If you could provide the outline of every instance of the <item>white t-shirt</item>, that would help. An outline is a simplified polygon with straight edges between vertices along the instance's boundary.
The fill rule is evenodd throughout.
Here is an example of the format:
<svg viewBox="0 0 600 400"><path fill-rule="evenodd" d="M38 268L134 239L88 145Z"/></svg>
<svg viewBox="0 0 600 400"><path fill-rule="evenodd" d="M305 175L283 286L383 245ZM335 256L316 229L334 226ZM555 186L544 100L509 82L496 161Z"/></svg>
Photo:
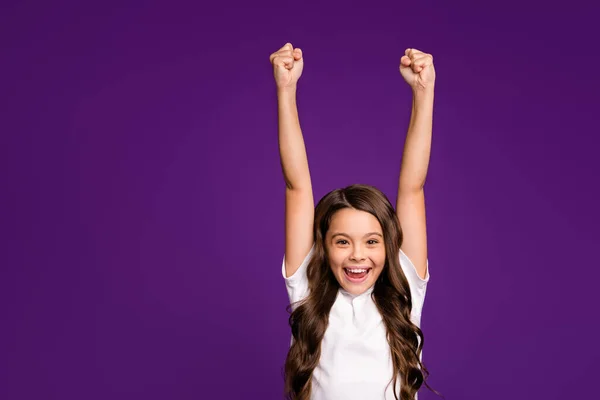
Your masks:
<svg viewBox="0 0 600 400"><path fill-rule="evenodd" d="M340 288L336 299L330 311L329 323L322 341L320 362L313 372L311 400L394 400L393 386L390 382L393 374L393 368L384 323L371 295L373 287L357 297ZM419 327L429 274L428 266L425 280L421 278L409 258L400 249L399 258L402 269L409 283L413 305L410 319ZM296 272L290 277L286 277L284 255L282 269L290 302L294 303L304 299L308 293L308 282L306 274L307 265L314 251L314 245Z"/></svg>

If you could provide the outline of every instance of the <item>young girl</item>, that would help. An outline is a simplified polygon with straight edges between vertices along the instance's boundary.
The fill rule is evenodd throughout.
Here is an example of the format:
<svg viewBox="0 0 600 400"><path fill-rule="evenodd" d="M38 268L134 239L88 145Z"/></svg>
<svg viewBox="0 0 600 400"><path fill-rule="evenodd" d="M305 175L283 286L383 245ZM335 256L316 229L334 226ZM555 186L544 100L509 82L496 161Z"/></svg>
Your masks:
<svg viewBox="0 0 600 400"><path fill-rule="evenodd" d="M285 365L285 390L288 398L302 400L341 400L416 399L418 390L424 382L428 372L422 363L423 334L420 328L421 312L429 279L424 194L423 189L428 167L430 152L435 73L432 56L415 49L407 49L400 61L400 73L410 86L413 94L412 112L402 160L397 201L395 210L384 194L372 186L354 185L330 192L314 207L310 173L296 105L296 88L303 69L302 51L288 43L270 56L277 88L279 144L281 163L286 186L285 205L285 251L282 270L291 304L290 324L293 338Z"/></svg>

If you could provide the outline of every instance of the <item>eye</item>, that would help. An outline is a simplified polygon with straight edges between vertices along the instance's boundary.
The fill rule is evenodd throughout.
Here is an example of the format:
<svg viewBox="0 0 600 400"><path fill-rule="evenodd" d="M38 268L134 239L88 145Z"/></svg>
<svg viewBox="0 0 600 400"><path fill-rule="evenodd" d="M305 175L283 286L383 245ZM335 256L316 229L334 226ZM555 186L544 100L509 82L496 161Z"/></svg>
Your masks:
<svg viewBox="0 0 600 400"><path fill-rule="evenodd" d="M372 239L367 241L369 242L367 243L372 244L376 244L380 242L376 241L378 240Z"/></svg>
<svg viewBox="0 0 600 400"><path fill-rule="evenodd" d="M345 240L339 240L335 243L338 244L347 244L347 241ZM342 243L343 242L345 243Z"/></svg>

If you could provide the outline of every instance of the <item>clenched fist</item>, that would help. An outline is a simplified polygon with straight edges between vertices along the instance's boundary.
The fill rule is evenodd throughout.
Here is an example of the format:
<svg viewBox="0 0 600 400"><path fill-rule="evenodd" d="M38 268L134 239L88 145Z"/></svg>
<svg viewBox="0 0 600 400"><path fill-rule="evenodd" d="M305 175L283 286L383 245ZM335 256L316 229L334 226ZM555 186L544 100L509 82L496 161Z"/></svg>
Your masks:
<svg viewBox="0 0 600 400"><path fill-rule="evenodd" d="M295 88L298 80L302 74L303 64L302 52L300 48L293 48L292 44L287 43L276 52L270 55L270 61L273 66L276 84L278 89L291 89Z"/></svg>
<svg viewBox="0 0 600 400"><path fill-rule="evenodd" d="M416 49L406 49L405 54L400 61L400 73L413 90L420 91L418 90L433 89L435 81L435 72L432 55L420 51Z"/></svg>

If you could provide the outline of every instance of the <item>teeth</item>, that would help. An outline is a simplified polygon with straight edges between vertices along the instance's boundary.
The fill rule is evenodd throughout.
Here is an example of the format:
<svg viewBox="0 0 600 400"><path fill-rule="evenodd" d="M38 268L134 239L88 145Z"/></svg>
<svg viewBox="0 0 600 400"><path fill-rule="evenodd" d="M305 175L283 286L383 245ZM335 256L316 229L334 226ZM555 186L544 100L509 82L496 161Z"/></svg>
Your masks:
<svg viewBox="0 0 600 400"><path fill-rule="evenodd" d="M355 273L362 273L368 271L365 269L348 269L350 272Z"/></svg>

